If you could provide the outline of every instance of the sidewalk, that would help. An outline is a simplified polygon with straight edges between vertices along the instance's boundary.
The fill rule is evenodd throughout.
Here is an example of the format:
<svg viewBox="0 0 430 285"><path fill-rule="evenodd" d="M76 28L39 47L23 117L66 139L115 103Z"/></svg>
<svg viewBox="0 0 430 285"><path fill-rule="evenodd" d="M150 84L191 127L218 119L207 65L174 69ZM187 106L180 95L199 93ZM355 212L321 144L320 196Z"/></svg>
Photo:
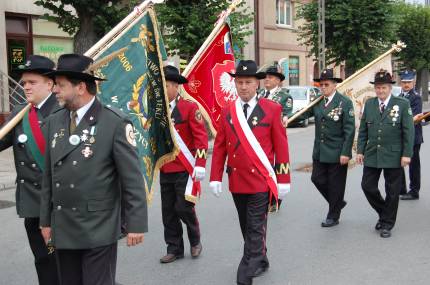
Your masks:
<svg viewBox="0 0 430 285"><path fill-rule="evenodd" d="M4 190L13 189L15 188L15 184L16 174L14 163L13 154L12 148L10 148L1 152L0 153L0 191Z"/></svg>

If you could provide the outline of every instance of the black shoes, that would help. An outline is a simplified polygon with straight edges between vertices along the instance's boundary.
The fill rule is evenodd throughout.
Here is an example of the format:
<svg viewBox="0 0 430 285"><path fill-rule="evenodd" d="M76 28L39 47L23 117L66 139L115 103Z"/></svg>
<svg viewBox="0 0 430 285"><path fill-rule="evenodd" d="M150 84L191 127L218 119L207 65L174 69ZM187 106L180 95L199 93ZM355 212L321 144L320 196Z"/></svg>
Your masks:
<svg viewBox="0 0 430 285"><path fill-rule="evenodd" d="M382 224L378 221L375 226L375 230L379 231L380 230L382 229Z"/></svg>
<svg viewBox="0 0 430 285"><path fill-rule="evenodd" d="M383 238L387 238L391 237L391 231L388 229L381 229L380 233L380 237Z"/></svg>
<svg viewBox="0 0 430 285"><path fill-rule="evenodd" d="M258 277L265 273L268 269L269 267L268 263L266 266L259 267L254 273L253 277Z"/></svg>
<svg viewBox="0 0 430 285"><path fill-rule="evenodd" d="M418 200L419 198L419 194L417 194L409 192L410 193L404 194L406 195L401 195L400 198L402 200Z"/></svg>
<svg viewBox="0 0 430 285"><path fill-rule="evenodd" d="M199 244L193 247L191 247L190 251L192 258L198 258L200 255L202 251L202 246L200 242Z"/></svg>
<svg viewBox="0 0 430 285"><path fill-rule="evenodd" d="M331 227L335 226L339 224L339 220L337 219L332 219L328 218L323 222L321 223L321 227Z"/></svg>

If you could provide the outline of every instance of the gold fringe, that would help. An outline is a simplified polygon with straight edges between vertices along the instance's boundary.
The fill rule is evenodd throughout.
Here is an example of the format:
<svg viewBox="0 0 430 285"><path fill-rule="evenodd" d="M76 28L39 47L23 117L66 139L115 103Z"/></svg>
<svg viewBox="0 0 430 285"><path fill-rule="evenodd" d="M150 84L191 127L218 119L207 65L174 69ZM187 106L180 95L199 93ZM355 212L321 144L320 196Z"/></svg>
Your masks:
<svg viewBox="0 0 430 285"><path fill-rule="evenodd" d="M198 197L191 195L185 195L185 200L194 204L196 204L198 199Z"/></svg>
<svg viewBox="0 0 430 285"><path fill-rule="evenodd" d="M150 191L148 189L147 193L150 192L149 202L151 201L153 196L154 190L154 182L158 176L158 172L163 165L174 160L179 152L179 148L176 141L174 136L172 134L174 133L173 128L173 124L170 117L168 115L170 134L171 132L171 136L174 146L173 151L162 156L156 161L155 166L153 173L153 182ZM163 61L159 45L159 36L158 25L155 13L152 7L147 7L145 10L148 12L150 17L153 24L158 56L160 65ZM163 87L163 91L167 90L166 89L166 83L162 66L160 66L160 69L162 77ZM166 93L164 91L165 100L165 105L167 111L168 109L168 99Z"/></svg>

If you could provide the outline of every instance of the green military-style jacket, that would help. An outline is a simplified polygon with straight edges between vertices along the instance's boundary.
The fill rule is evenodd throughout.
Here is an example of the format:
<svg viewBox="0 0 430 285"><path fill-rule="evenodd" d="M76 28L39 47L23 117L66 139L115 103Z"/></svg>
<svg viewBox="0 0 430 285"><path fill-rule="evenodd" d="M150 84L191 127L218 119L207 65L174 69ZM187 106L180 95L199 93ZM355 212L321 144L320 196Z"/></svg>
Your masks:
<svg viewBox="0 0 430 285"><path fill-rule="evenodd" d="M274 93L271 99L275 102L279 103L282 107L282 115L285 116L291 117L293 114L293 99L289 93L284 89L280 87L278 87ZM259 96L260 98L265 96L265 89L261 89L259 92Z"/></svg>
<svg viewBox="0 0 430 285"><path fill-rule="evenodd" d="M411 157L413 153L414 135L414 128L411 108L408 100L391 95L388 105L381 116L380 111L379 102L377 97L368 99L365 105L359 129L357 153L364 155L364 165L368 167L379 168L401 168L401 157Z"/></svg>
<svg viewBox="0 0 430 285"><path fill-rule="evenodd" d="M340 163L340 156L352 157L352 149L355 133L355 122L353 104L349 98L336 91L332 100L326 108L325 103L323 99L308 111L309 116L315 116L315 135L312 159L317 160L323 163Z"/></svg>
<svg viewBox="0 0 430 285"><path fill-rule="evenodd" d="M115 243L120 236L122 222L127 233L142 233L147 231L147 206L145 184L140 169L137 152L133 126L124 113L116 109L104 106L96 99L78 125L73 134L69 135L70 117L70 111L66 109L61 110L52 115L47 124L47 141L46 164L43 181L41 200L40 225L46 227L51 225L53 242L57 249L88 249L107 245ZM121 212L124 213L121 221Z"/></svg>
<svg viewBox="0 0 430 285"><path fill-rule="evenodd" d="M29 148L29 141L27 135L24 134L23 125L22 121L14 127L4 138L0 140L0 152L12 146L14 155L15 166L17 175L16 180L16 206L17 214L22 218L32 218L39 217L40 211L40 191L42 183L42 170L36 162ZM42 106L38 113L39 124L43 133L46 128L46 121L49 116L60 109L56 99L55 94L51 94ZM7 121L11 119L27 105L17 105L9 117Z"/></svg>

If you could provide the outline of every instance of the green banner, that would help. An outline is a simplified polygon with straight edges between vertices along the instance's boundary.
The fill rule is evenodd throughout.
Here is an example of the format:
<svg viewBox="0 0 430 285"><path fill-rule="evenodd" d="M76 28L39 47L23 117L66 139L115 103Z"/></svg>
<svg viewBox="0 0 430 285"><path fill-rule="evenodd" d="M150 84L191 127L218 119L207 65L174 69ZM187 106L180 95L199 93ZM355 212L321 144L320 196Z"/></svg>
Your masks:
<svg viewBox="0 0 430 285"><path fill-rule="evenodd" d="M125 51L97 71L97 75L108 79L100 84L98 95L102 103L116 107L128 114L134 125L142 173L145 179L148 199L152 199L152 191L154 178L162 164L172 159L176 148L171 134L172 126L168 116L167 99L165 92L165 82L162 68L166 53L156 19L155 13L152 9L148 9L123 32L107 50L97 56L100 59L127 46Z"/></svg>

